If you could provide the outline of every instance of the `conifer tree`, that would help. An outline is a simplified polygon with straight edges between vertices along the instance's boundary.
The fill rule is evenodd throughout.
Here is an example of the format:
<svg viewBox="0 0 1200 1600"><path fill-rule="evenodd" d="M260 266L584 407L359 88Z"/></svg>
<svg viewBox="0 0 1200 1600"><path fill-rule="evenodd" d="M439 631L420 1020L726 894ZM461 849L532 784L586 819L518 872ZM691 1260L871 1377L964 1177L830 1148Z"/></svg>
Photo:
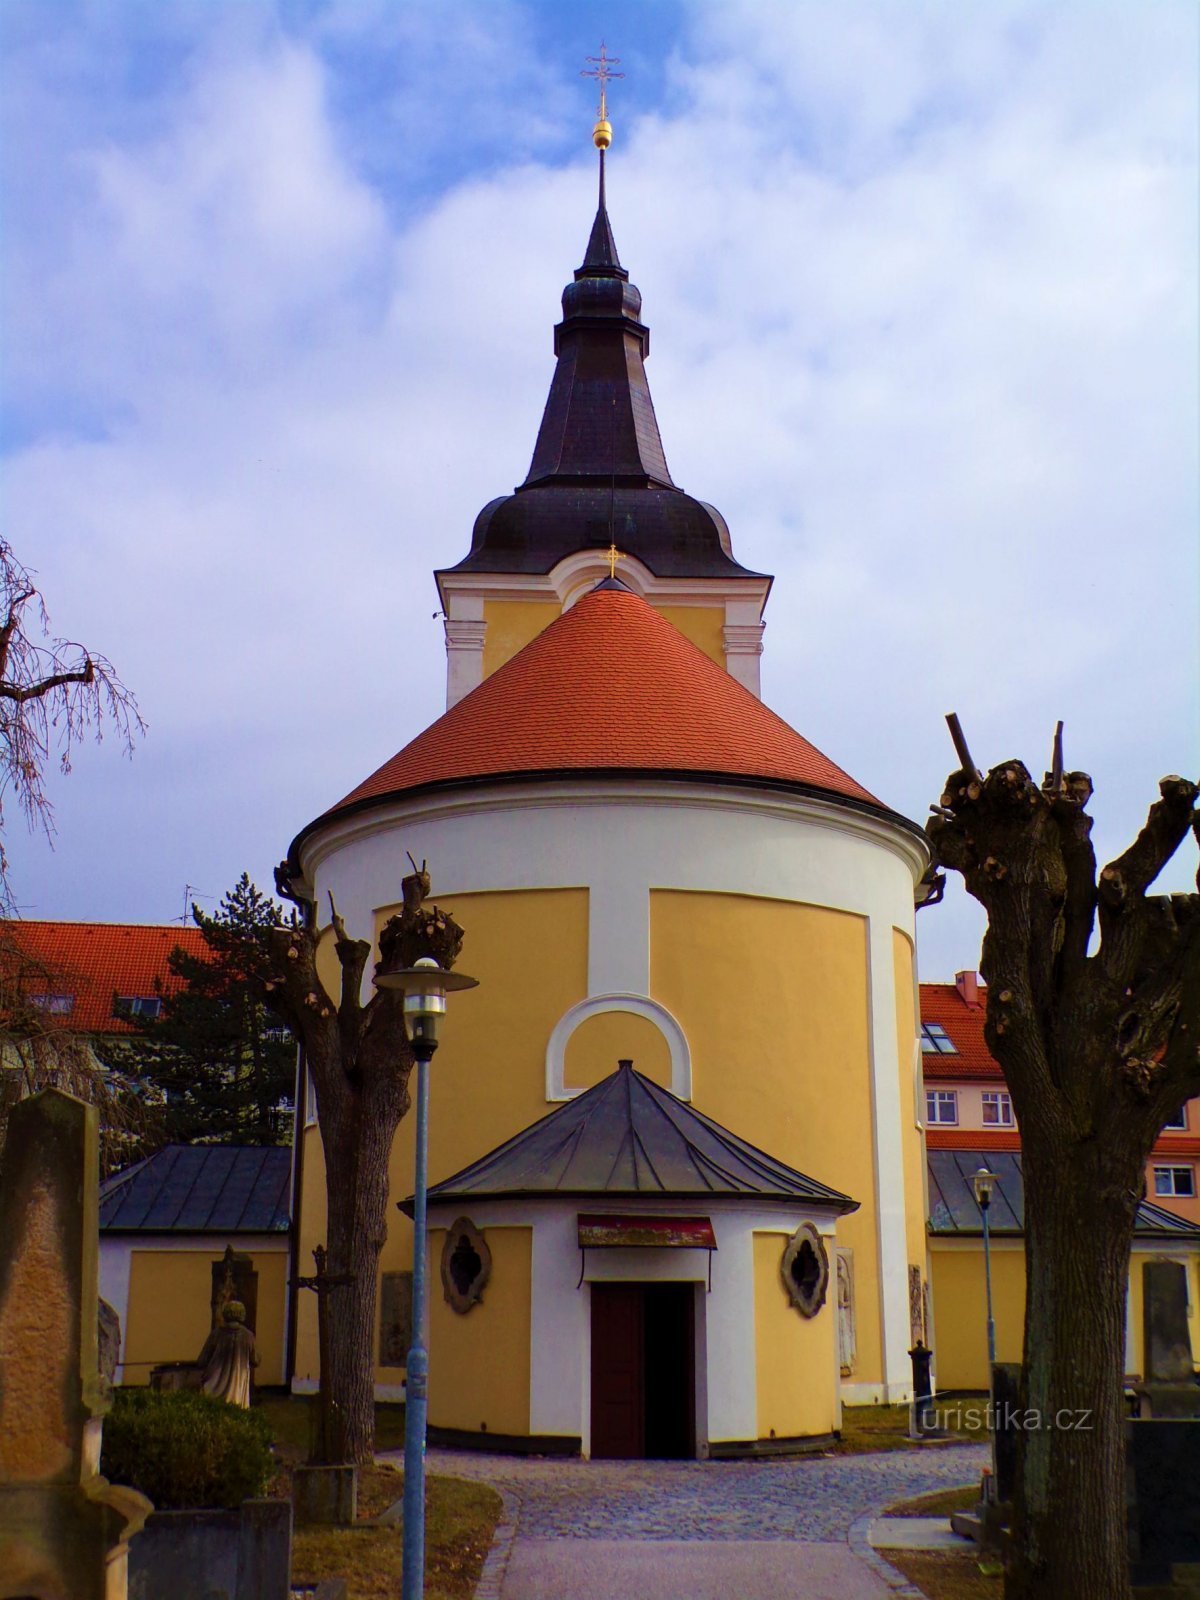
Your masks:
<svg viewBox="0 0 1200 1600"><path fill-rule="evenodd" d="M169 959L170 970L183 984L163 994L162 1010L156 1019L137 1019L141 1036L133 1047L144 1077L164 1092L169 1136L182 1142L288 1143L297 1048L290 1033L262 1004L263 986L269 970L267 930L285 920L281 908L243 873L211 917L193 905L192 917L204 936L207 952L196 956L176 947Z"/></svg>

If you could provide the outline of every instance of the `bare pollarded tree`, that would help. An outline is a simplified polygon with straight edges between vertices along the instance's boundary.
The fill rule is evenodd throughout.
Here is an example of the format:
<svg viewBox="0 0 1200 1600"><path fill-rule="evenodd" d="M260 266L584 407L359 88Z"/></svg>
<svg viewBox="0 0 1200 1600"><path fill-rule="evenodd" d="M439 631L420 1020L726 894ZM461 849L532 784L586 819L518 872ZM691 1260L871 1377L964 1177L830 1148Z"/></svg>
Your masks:
<svg viewBox="0 0 1200 1600"><path fill-rule="evenodd" d="M1161 1129L1200 1088L1200 894L1151 895L1147 891L1190 832L1200 833L1196 783L1167 776L1137 840L1098 874L1090 837L1092 782L1085 772L1064 772L1060 723L1051 771L1039 787L1019 760L1006 760L983 775L972 761L956 718L949 719L960 763L927 826L938 865L958 872L989 918L980 963L988 988L985 1039L1005 1074L1021 1130L1027 1285L1022 1401L1043 1423L1018 1434L1018 1474L1005 1600L1060 1600L1064 1595L1128 1597L1122 1389L1127 1285L1134 1225L1148 1158ZM1078 1425L1058 1428L1052 1422L1068 1412Z"/></svg>
<svg viewBox="0 0 1200 1600"><path fill-rule="evenodd" d="M376 990L364 1003L362 990L372 943L351 937L330 899L331 924L339 970L338 997L328 994L318 973L317 953L321 937L311 903L297 898L287 861L275 872L278 892L306 907L306 915L272 931L269 942L270 973L262 987L263 998L301 1042L315 1092L326 1174L328 1273L343 1282L329 1293L329 1370L320 1378L335 1419L333 1448L341 1459L362 1463L372 1459L374 1439L374 1339L379 1258L387 1236L391 1149L397 1128L410 1106L409 1080L415 1061L405 1027L400 996L396 990ZM449 914L424 900L430 889L429 874L417 865L402 882L403 911L388 921L379 938L381 961L389 967L412 967L420 957L431 956L444 968L451 968L462 947L463 931Z"/></svg>
<svg viewBox="0 0 1200 1600"><path fill-rule="evenodd" d="M44 786L47 765L56 757L62 771L70 771L72 751L86 737L101 741L106 731L114 732L127 754L145 729L134 694L124 685L108 658L73 641L50 636L46 605L30 571L16 558L8 542L0 537L0 860L0 913L12 912L12 896L4 845L7 804L14 802L31 827L53 835L53 808Z"/></svg>

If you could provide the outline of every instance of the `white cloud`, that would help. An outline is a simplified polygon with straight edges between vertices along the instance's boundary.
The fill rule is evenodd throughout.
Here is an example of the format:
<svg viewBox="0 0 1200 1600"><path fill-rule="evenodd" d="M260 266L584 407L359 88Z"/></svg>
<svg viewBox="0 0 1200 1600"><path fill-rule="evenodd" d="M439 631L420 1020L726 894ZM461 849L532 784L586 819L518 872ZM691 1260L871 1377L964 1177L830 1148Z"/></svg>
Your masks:
<svg viewBox="0 0 1200 1600"><path fill-rule="evenodd" d="M1066 717L1069 758L1094 768L1101 849L1117 847L1138 822L1161 771L1194 761L1196 388L1193 13L1185 7L863 5L694 7L676 43L663 104L642 111L631 81L610 175L614 227L654 331L650 377L676 481L722 507L744 562L779 574L768 615L767 696L786 717L889 802L920 817L951 762L941 713L959 710L980 759L1042 758L1055 717ZM423 7L327 7L304 29L248 24L215 42L200 22L152 116L67 116L78 87L23 57L56 135L38 158L52 184L15 257L26 307L16 327L11 397L31 420L8 465L10 537L42 571L59 623L110 651L147 703L153 734L132 769L93 759L60 792L60 855L18 850L28 898L62 915L169 915L185 876L229 881L247 863L261 877L294 833L438 711L443 670L430 569L464 553L476 510L524 476L549 377L557 295L584 246L594 183L586 146L568 167L546 159L567 93L551 89L558 65L535 55L505 94L494 66L532 48L530 12L464 8L450 49L432 38ZM979 923L957 909L921 918L927 972L973 963ZM506 98L514 142L502 165L486 131ZM151 840L134 875L113 843ZM393 171L378 130L405 128Z"/></svg>

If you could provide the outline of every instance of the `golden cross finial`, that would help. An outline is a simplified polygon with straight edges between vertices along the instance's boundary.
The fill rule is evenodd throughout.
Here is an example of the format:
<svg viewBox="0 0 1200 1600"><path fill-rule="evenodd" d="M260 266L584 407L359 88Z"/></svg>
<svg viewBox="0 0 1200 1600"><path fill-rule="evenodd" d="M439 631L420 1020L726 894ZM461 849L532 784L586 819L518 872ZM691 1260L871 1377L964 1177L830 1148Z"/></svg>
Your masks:
<svg viewBox="0 0 1200 1600"><path fill-rule="evenodd" d="M611 543L607 553L610 569L610 578L615 578L617 561L623 557L623 552L618 551L615 541Z"/></svg>
<svg viewBox="0 0 1200 1600"><path fill-rule="evenodd" d="M625 73L612 71L613 67L619 65L620 58L607 57L605 44L602 40L599 57L585 57L590 66L581 70L580 75L596 79L599 83L598 117L594 137L597 147L603 149L611 142L611 128L608 122L606 99L607 84L610 80L623 78ZM602 144L601 135L607 136Z"/></svg>

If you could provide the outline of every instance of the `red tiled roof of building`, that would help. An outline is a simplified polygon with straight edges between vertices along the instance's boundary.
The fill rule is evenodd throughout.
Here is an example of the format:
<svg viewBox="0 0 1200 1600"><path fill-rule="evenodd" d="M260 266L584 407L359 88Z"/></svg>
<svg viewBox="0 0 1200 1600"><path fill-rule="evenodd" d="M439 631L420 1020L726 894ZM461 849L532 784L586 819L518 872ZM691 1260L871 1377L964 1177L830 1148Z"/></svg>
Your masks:
<svg viewBox="0 0 1200 1600"><path fill-rule="evenodd" d="M531 642L350 793L329 812L424 786L499 777L593 770L714 774L804 786L884 809L879 801L801 736L624 585L608 580L581 598Z"/></svg>
<svg viewBox="0 0 1200 1600"><path fill-rule="evenodd" d="M1014 1129L984 1128L967 1129L926 1127L926 1145L928 1149L1016 1151L1021 1148L1020 1133Z"/></svg>
<svg viewBox="0 0 1200 1600"><path fill-rule="evenodd" d="M7 922L5 945L15 946L22 969L17 975L22 992L28 996L72 997L69 1010L46 1009L46 1020L78 1031L94 1033L126 1033L134 1031L128 1022L113 1015L113 998L150 998L158 994L158 982L168 993L179 985L169 971L168 956L178 945L194 956L203 956L208 947L199 928L185 926L34 921ZM13 961L9 951L0 947L0 961Z"/></svg>
<svg viewBox="0 0 1200 1600"><path fill-rule="evenodd" d="M984 1039L987 989L982 983L978 987L979 1004L968 1005L955 983L921 983L920 988L921 1022L939 1024L955 1047L954 1055L927 1053L923 1056L924 1075L928 1082L961 1079L1003 1079L1002 1069L990 1054Z"/></svg>
<svg viewBox="0 0 1200 1600"><path fill-rule="evenodd" d="M958 983L920 983L921 1022L939 1024L956 1048L956 1054L923 1054L923 1074L926 1082L1004 1081L1003 1071L988 1050L984 1039L987 987L977 982L978 1004L970 1005L965 999ZM1014 1149L1020 1147L1020 1134L1015 1131L964 1130L929 1127L926 1131L927 1148L963 1149L967 1148ZM1153 1148L1153 1155L1160 1158L1200 1155L1200 1137L1179 1131L1161 1133ZM1196 1127L1196 1112L1192 1110L1190 1126Z"/></svg>

